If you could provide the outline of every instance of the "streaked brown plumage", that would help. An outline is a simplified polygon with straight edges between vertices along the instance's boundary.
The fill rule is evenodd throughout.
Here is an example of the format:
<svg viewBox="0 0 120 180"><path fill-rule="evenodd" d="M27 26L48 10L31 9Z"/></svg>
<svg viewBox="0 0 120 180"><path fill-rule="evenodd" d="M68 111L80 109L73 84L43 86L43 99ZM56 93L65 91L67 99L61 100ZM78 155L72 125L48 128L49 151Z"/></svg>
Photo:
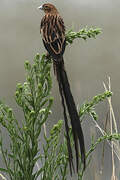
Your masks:
<svg viewBox="0 0 120 180"><path fill-rule="evenodd" d="M40 32L41 33L44 45L47 51L52 58L53 59L54 71L57 77L62 103L63 108L64 112L65 125L67 142L70 170L72 175L72 168L74 171L73 158L72 151L69 134L69 129L67 116L66 109L66 105L68 110L68 111L71 121L73 136L75 148L77 172L78 172L79 158L79 153L78 142L79 142L81 153L81 159L83 163L84 167L83 166L84 170L86 165L85 162L85 151L84 138L79 118L76 108L74 100L71 92L69 83L67 75L64 66L63 54L64 54L66 44L65 33L65 28L63 20L60 16L55 6L51 4L48 3L43 5L39 7L40 9L44 10L45 14L41 21Z"/></svg>
<svg viewBox="0 0 120 180"><path fill-rule="evenodd" d="M57 10L53 5L49 4L44 4L42 7L45 12L45 16L42 18L40 32L42 36L43 42L45 47L49 53L54 59L55 60L59 58L63 55L65 48L65 42L66 44L65 37L65 28L64 23Z"/></svg>

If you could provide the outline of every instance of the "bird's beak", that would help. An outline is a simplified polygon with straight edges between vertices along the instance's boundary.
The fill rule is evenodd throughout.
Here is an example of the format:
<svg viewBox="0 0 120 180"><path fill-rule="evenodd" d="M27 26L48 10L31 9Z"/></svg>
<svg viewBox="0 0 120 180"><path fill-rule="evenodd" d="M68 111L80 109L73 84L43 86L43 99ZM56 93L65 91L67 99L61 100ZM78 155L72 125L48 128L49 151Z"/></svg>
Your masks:
<svg viewBox="0 0 120 180"><path fill-rule="evenodd" d="M38 7L38 9L43 10L43 6L42 5Z"/></svg>

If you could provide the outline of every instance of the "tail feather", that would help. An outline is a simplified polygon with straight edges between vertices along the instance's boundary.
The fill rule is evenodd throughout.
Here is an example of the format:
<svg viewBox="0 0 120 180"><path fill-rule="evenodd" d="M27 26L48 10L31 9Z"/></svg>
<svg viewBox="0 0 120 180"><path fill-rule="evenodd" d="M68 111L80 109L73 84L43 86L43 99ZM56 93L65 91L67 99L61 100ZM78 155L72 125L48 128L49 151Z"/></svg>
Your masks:
<svg viewBox="0 0 120 180"><path fill-rule="evenodd" d="M85 151L84 138L80 122L78 114L76 108L74 100L71 92L69 83L67 75L64 67L64 63L63 58L58 61L54 61L54 71L57 77L58 82L59 86L60 93L62 100L63 107L64 109L65 127L66 127L67 118L66 114L66 110L64 100L65 98L67 108L68 110L71 121L73 136L75 148L76 158L76 165L77 171L78 173L79 159L79 154L78 141L79 143L81 154L81 159L84 166L83 168L84 170L86 166L85 157ZM66 136L69 136L68 132L69 126L66 131L68 135ZM71 149L71 146L69 141L68 145L69 143L70 149ZM69 162L69 163L71 167L70 159ZM68 158L72 157L72 155L68 155L71 156ZM69 153L72 153L72 149L71 152ZM68 122L67 125L68 127Z"/></svg>
<svg viewBox="0 0 120 180"><path fill-rule="evenodd" d="M60 82L60 77L59 79L60 76L58 74L57 72L57 78L59 86L59 89L61 97L64 114L65 122L66 135L67 143L68 152L69 160L70 172L72 176L72 168L74 171L73 159L72 150L70 141L69 132L69 128L67 116L65 103L64 96L63 92L62 85Z"/></svg>

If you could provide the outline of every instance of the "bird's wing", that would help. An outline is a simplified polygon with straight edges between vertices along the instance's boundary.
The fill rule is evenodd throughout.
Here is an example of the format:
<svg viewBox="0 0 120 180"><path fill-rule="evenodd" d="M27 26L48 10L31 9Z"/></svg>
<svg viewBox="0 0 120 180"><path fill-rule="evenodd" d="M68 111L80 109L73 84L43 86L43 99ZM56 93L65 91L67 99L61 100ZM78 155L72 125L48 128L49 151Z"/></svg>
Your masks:
<svg viewBox="0 0 120 180"><path fill-rule="evenodd" d="M42 20L41 22L41 26L40 31L41 32L43 41L46 48L50 55L52 55L52 56L57 58L57 56L62 55L63 55L65 48L65 28L63 20L59 15L45 15Z"/></svg>

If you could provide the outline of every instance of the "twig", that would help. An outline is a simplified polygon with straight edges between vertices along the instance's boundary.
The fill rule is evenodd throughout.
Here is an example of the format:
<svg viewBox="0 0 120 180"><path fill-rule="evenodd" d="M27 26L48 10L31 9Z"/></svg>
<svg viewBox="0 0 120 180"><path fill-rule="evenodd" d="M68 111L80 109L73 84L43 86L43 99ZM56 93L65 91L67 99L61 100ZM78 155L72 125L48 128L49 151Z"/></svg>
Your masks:
<svg viewBox="0 0 120 180"><path fill-rule="evenodd" d="M8 179L4 177L6 176L3 176L0 172L0 176L3 180L7 180Z"/></svg>

